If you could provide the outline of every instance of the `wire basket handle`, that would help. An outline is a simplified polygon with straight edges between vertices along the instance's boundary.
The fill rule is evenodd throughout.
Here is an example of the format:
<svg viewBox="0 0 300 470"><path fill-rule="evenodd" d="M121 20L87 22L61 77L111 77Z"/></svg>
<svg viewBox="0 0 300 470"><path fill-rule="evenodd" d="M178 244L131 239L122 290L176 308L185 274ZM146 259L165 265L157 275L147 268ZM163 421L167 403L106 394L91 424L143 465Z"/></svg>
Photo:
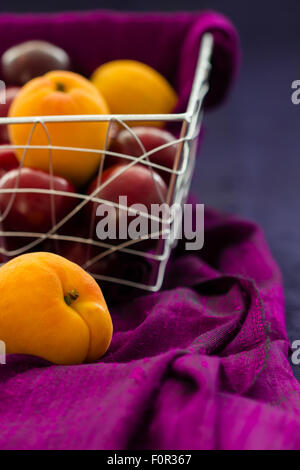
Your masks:
<svg viewBox="0 0 300 470"><path fill-rule="evenodd" d="M206 33L203 37L200 46L198 59L192 88L188 104L187 111L188 115L192 116L195 112L197 107L204 97L208 89L208 83L205 87L206 82L207 83L210 72L212 66L211 63L214 39L212 33Z"/></svg>

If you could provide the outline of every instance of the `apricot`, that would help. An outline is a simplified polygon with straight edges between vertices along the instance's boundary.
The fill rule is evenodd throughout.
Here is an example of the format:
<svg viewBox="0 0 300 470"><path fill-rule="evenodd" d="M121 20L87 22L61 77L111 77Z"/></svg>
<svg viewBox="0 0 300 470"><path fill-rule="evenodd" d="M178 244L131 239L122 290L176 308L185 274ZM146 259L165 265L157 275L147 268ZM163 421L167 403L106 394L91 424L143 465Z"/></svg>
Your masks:
<svg viewBox="0 0 300 470"><path fill-rule="evenodd" d="M111 113L116 114L163 114L170 113L174 110L178 98L176 92L164 77L154 69L143 63L132 60L116 60L105 64L96 69L91 78L92 82L108 103ZM156 126L161 127L165 122L151 121L145 121L142 125ZM137 121L126 123L131 126L138 125Z"/></svg>
<svg viewBox="0 0 300 470"><path fill-rule="evenodd" d="M109 114L109 109L105 101L95 87L86 79L75 73L64 71L55 71L29 81L20 91L9 110L9 117L61 115L72 115ZM100 150L104 148L108 123L93 122L63 123L46 123L51 145L62 147L70 147ZM80 186L87 182L96 170L101 159L101 154L70 150L52 149L53 170L56 175L65 177L75 185ZM29 148L24 162L25 166L41 169L49 172L49 149L37 149ZM32 128L32 124L16 124L9 126L9 133L12 144L17 145L26 145ZM49 145L48 137L42 125L38 124L34 132L30 143L37 146ZM17 149L16 154L20 161L23 155L23 149Z"/></svg>
<svg viewBox="0 0 300 470"><path fill-rule="evenodd" d="M79 364L87 361L95 361L105 353L109 346L112 335L112 321L105 301L100 288L94 279L79 266L60 256L51 253L39 252L22 255L3 265L0 269L0 339L5 342L7 353L17 353L38 356L56 364Z"/></svg>

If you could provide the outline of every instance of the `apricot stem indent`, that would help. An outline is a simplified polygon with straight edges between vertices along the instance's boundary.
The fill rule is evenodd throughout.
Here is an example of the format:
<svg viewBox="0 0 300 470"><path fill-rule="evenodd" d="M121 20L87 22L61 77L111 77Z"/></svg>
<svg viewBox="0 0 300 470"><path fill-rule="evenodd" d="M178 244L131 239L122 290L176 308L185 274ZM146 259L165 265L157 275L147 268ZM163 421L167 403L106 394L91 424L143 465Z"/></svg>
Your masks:
<svg viewBox="0 0 300 470"><path fill-rule="evenodd" d="M65 297L64 295L64 299L67 305L70 306L72 302L76 300L79 296L79 294L77 290L76 289L72 289Z"/></svg>
<svg viewBox="0 0 300 470"><path fill-rule="evenodd" d="M56 90L60 92L64 92L66 91L65 86L62 82L57 82L56 85Z"/></svg>

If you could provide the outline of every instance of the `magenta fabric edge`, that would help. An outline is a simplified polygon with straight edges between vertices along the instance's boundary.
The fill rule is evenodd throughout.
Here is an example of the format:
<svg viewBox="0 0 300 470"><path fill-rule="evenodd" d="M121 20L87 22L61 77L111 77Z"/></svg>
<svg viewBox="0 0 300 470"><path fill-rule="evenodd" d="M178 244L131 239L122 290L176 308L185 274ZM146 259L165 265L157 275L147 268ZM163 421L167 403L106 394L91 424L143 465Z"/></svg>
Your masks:
<svg viewBox="0 0 300 470"><path fill-rule="evenodd" d="M224 15L211 11L187 12L165 13L152 12L148 13L140 12L133 13L125 12L119 12L111 10L92 10L84 12L67 12L46 14L42 13L32 14L12 14L8 13L0 15L0 24L33 25L38 25L44 22L49 26L65 22L68 24L76 23L80 24L89 20L98 21L105 19L123 23L130 22L131 19L136 19L140 22L146 19L150 22L162 21L168 23L172 23L172 21L184 21L187 32L180 54L181 58L178 62L177 83L179 86L179 93L180 99L178 109L184 111L192 83L193 76L195 68L195 60L198 55L198 50L194 51L194 58L191 59L191 49L196 41L199 48L200 38L206 30L211 30L212 32L223 31L223 39L216 39L222 50L222 42L224 38L227 41L230 49L229 53L225 51L227 64L226 79L226 85L221 85L222 78L217 76L216 81L219 85L209 92L208 98L205 103L210 107L215 105L222 101L232 87L238 73L240 61L240 48L238 36L232 24ZM198 30L194 39L190 40L192 32ZM227 89L222 91L222 87Z"/></svg>

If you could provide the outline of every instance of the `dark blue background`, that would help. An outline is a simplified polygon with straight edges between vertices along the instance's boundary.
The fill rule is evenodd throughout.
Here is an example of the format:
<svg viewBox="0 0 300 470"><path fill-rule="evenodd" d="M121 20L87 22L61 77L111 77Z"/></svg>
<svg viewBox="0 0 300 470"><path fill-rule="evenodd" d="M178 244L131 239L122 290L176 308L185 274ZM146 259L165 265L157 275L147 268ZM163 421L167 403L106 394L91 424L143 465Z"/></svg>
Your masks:
<svg viewBox="0 0 300 470"><path fill-rule="evenodd" d="M299 145L300 141L300 107L291 103L291 82L300 78L300 0L273 1L263 0L242 1L238 0L161 1L153 0L130 1L62 0L58 3L52 0L1 1L0 11L49 11L53 10L105 8L124 10L193 10L205 8L215 9L225 13L232 19L240 32L243 51L243 64L238 83L226 105L206 117L206 137L194 176L193 187L204 202L256 221L263 227L272 250L282 270L285 281L288 332L291 340L300 339L300 223L299 219L300 171ZM296 375L300 381L300 366L294 368Z"/></svg>

